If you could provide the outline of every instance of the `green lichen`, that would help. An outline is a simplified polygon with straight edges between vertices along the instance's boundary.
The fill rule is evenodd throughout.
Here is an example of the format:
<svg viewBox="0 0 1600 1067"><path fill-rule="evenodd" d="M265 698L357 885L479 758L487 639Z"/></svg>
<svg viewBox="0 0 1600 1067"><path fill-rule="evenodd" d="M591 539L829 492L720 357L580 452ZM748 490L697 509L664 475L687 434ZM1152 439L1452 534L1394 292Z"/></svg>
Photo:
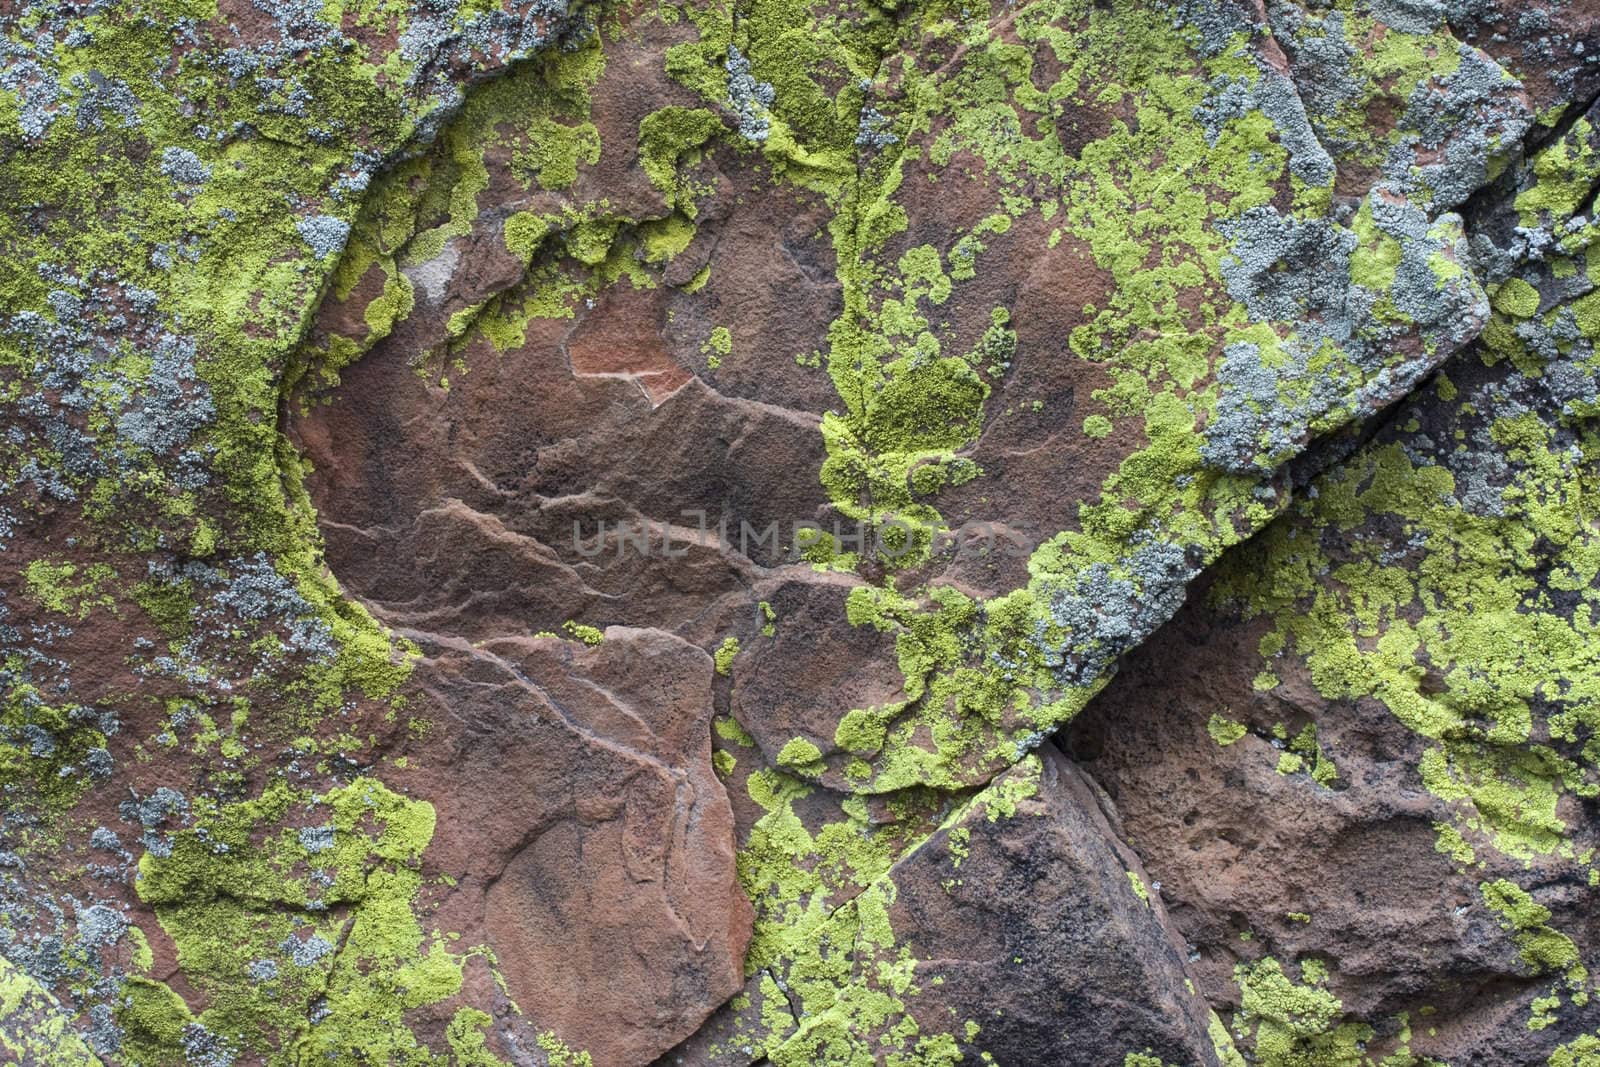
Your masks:
<svg viewBox="0 0 1600 1067"><path fill-rule="evenodd" d="M22 400L70 430L62 448L37 446L29 420L13 420L0 460L8 487L22 463L51 491L5 516L7 545L21 551L11 602L87 624L111 675L91 657L45 690L29 681L39 649L5 648L0 763L8 820L41 827L7 840L26 855L29 891L46 904L81 899L83 869L36 862L84 828L72 805L112 772L131 787L153 772L113 767L106 743L119 718L134 767L160 759L159 780L187 781L195 824L169 839L149 826L136 889L154 909L178 950L178 986L196 997L198 1015L173 990L140 975L59 984L64 1017L113 1006L123 1031L118 1063L197 1062L214 1036L217 1056L264 1062L445 1062L444 1053L415 1043L403 1012L459 990L462 960L423 935L412 911L418 852L432 830L432 812L365 778L318 795L277 784L244 803L274 759L312 777L370 753L373 724L395 720L416 651L344 596L325 566L300 458L280 432L279 415L296 384L319 372L331 378L411 312L418 295L399 269L475 216L478 172L458 142L444 149L463 174L449 202L405 200L417 167L397 162L459 102L455 85L520 57L481 1L435 7L425 22L404 6L360 1L292 15L266 11L243 35L208 2L113 5L74 15L70 33L43 32L35 13L8 13L1 34L41 41L40 84L59 85L61 106L37 125L0 103L0 210L3 400L13 412ZM56 1022L20 1019L39 1005L1 965L7 1052L49 1063L95 1062ZM542 130L528 173L551 185L598 147L577 117ZM361 310L359 333L312 352L316 307L347 299L372 268L382 293ZM440 79L417 67L434 33L476 42ZM577 90L598 49L567 47L551 59L560 84ZM326 809L332 844L316 853L293 837L299 818ZM155 960L149 939L130 929L120 950L141 973ZM65 342L37 348L10 327L29 316ZM391 195L363 216L363 189L385 167ZM128 668L142 684L110 695L96 688ZM451 219L412 242L417 215ZM306 33L279 51L273 35Z"/></svg>
<svg viewBox="0 0 1600 1067"><path fill-rule="evenodd" d="M1216 606L1269 620L1272 628L1260 644L1273 683L1302 670L1323 698L1374 701L1423 742L1414 774L1451 812L1434 824L1438 851L1462 869L1495 862L1494 853L1525 864L1537 859L1593 885L1593 850L1574 847L1564 798L1590 798L1600 791L1600 758L1590 706L1596 695L1591 630L1600 557L1591 520L1597 450L1591 399L1550 397L1570 365L1590 375L1600 328L1587 307L1586 286L1572 296L1547 301L1532 281L1583 277L1596 240L1589 226L1567 226L1561 212L1576 210L1573 189L1589 187L1595 168L1581 133L1555 141L1531 161L1516 208L1523 223L1563 233L1546 275L1532 269L1501 284L1478 356L1414 398L1373 442L1315 482L1307 500L1224 567L1213 593ZM1524 964L1536 975L1554 974L1558 984L1531 1002L1530 1028L1551 1027L1564 1006L1588 1001L1588 973L1571 939L1551 926L1551 912L1503 877L1480 885L1484 904L1499 917ZM1315 738L1303 734L1297 754L1311 760Z"/></svg>
<svg viewBox="0 0 1600 1067"><path fill-rule="evenodd" d="M883 825L870 820L859 798L847 798L818 827L801 816L814 787L781 771L759 770L747 779L748 795L765 811L737 857L740 881L756 908L756 921L745 973L768 975L762 986L767 1010L734 1040L761 1050L775 1064L794 1067L819 1063L928 1065L961 1063L961 1050L951 1034L925 1034L906 1008L921 990L914 979L915 957L897 944L889 911L897 892L890 870L898 859L938 839L948 842L955 862L968 835L959 832L975 818L1017 818L1020 804L1037 792L1041 765L1031 756L995 783L948 810L937 794L900 797L895 806L899 819ZM974 1042L978 1029L969 1026L963 1036Z"/></svg>
<svg viewBox="0 0 1600 1067"><path fill-rule="evenodd" d="M1230 292L1236 250L1225 228L1263 210L1304 221L1325 215L1334 192L1288 119L1256 103L1207 127L1198 117L1222 82L1260 94L1276 83L1243 22L1217 47L1162 8L1049 0L992 21L944 4L668 8L638 16L680 28L666 71L701 107L669 107L641 119L635 153L660 202L632 215L582 197L603 152L590 93L606 69L606 34L575 34L473 90L427 148L413 143L430 112L458 101L411 79L405 8L363 1L319 11L326 23L371 30L346 48L297 54L288 78L235 79L219 94L214 64L171 43L174 18L215 16L206 5L170 5L148 20L90 15L80 43L59 46L63 74L130 86L151 148L183 144L208 177L176 191L151 152L124 151L127 125L98 136L57 120L41 144L8 153L0 239L23 269L3 289L8 308L48 308L42 263L122 270L203 342L195 373L217 415L195 440L208 487L183 488L153 453L74 485L97 532L88 563L41 561L25 577L36 604L61 616L140 608L198 675L227 662L265 663L239 702L211 700L197 717L196 750L243 760L266 721L305 731L284 754L307 757L365 745L337 721L360 698L392 700L416 653L341 594L323 566L301 466L275 418L387 338L423 296L409 276L481 234L493 149L534 205L506 217L498 237L525 272L510 288L451 314L440 350L418 354L419 370L445 384L480 337L502 352L523 343L533 318L563 318L613 284L652 288L697 237L707 161L753 168L826 202L843 303L822 357L840 402L820 426L828 459L818 475L837 512L874 530L873 548L816 547L819 564L886 573L850 596L849 621L893 634L904 698L888 706L838 709L837 743L861 792L882 793L916 829L882 829L853 795L836 822L806 829L793 807L812 787L775 770L750 777L751 797L767 811L739 862L760 916L752 967L778 972L805 1009L793 1018L773 977L770 1027L754 1041L774 1063L956 1062L963 1054L952 1034L922 1034L904 1011L916 963L891 930L892 861L960 817L1013 818L1039 769L1025 752L1089 700L1126 646L1153 627L1192 571L1262 527L1283 504L1262 479L1308 440L1362 413L1349 398L1318 406L1315 382L1352 396L1418 346L1384 344L1371 362L1327 344L1240 409L1257 421L1278 408L1295 414L1281 438L1251 437L1240 446L1250 473L1220 469L1205 453L1225 415L1220 353L1244 344L1281 372L1315 315L1264 322ZM131 980L123 1013L132 1049L158 1063L191 1024L297 1058L422 1063L445 1054L411 1042L400 1012L454 997L464 963L414 918L418 855L432 829L431 808L363 779L320 795L274 783L254 801L196 802L197 823L142 859L140 891L169 930L186 978L208 1001L198 1016L159 983ZM1110 384L1086 399L1085 434L1130 442L1117 465L1030 562L1028 586L986 598L910 585L946 527L951 489L984 476L972 458L1016 356L1020 324L994 303L987 265L1050 223L1107 281L1059 357L1098 365ZM1368 560L1339 577L1354 590L1360 629L1347 651L1327 609L1303 629L1279 625L1280 645L1300 653L1327 637L1316 680L1392 703L1436 745L1422 776L1431 789L1479 813L1472 830L1541 854L1560 848L1555 799L1582 786L1571 759L1530 741L1533 713L1526 672L1478 678L1487 627L1456 633L1401 617L1417 585ZM1448 30L1412 35L1352 15L1344 31L1361 56L1355 90L1310 118L1343 160L1379 163L1410 131L1360 138L1356 126L1462 63ZM257 553L296 590L327 635L326 653L297 659L279 621L229 620L223 635L205 629L209 592L187 577L154 576L124 601L113 580L159 546L217 562L227 577ZM3 707L7 727L44 729L60 759L0 748L8 778L52 803L72 800L44 780L97 741L75 706L21 686ZM1351 282L1373 290L1378 324L1405 324L1395 291L1406 251L1367 202L1352 223ZM1253 973L1255 1046L1297 1053L1326 1004ZM973 217L934 243L911 228L908 182L959 182ZM111 433L117 387L151 390L150 359L122 352L94 388L93 432ZM1547 155L1551 181L1517 205L1531 219L1574 209L1563 174L1583 166ZM457 1062L487 1062L484 1012L457 1009L445 1031ZM333 821L329 886L310 878L325 863L290 830L306 805ZM1447 701L1406 698L1421 646L1450 670ZM349 337L312 329L313 308L372 292ZM773 99L740 115L727 80L734 46ZM1336 773L1307 726L1284 755L1325 785ZM817 743L795 737L776 762L807 778L830 771ZM439 24L458 40L499 6L473 0ZM309 966L285 971L289 937L336 946ZM1056 119L1078 112L1105 121L1069 149ZM1536 428L1507 422L1497 432L1539 464ZM1442 252L1427 262L1443 294L1467 285ZM275 979L246 981L244 946L281 966ZM23 128L13 92L0 93L7 149ZM1495 294L1508 313L1532 317L1526 293L1509 283ZM732 333L720 326L707 341L710 370L732 353ZM549 1034L538 1042L551 1062L586 1062ZM1449 248L1460 233L1431 217L1429 239ZM314 121L292 108L299 87L315 89ZM1553 731L1575 740L1589 724L1575 711ZM753 748L752 738L722 716L718 736ZM1507 600L1490 605L1494 625L1517 625ZM30 359L6 347L0 360L26 376ZM738 646L723 642L713 662L726 675ZM568 635L594 645L600 631L568 621ZM1443 549L1485 549L1478 530ZM1471 593L1431 574L1429 593ZM356 195L380 160L389 164L368 195ZM1419 495L1444 488L1442 478L1421 474ZM309 1022L318 997L334 1021ZM700 292L710 267L680 289Z"/></svg>
<svg viewBox="0 0 1600 1067"><path fill-rule="evenodd" d="M1384 444L1318 486L1315 521L1348 530L1369 515L1390 515L1418 533L1419 557L1404 565L1378 561L1379 542L1345 538L1345 562L1329 561L1316 542L1293 526L1275 527L1238 569L1229 567L1218 597L1274 614L1276 642L1304 657L1318 691L1335 700L1369 696L1382 702L1407 727L1434 743L1417 768L1435 794L1468 804L1466 827L1489 833L1500 850L1519 858L1556 849L1565 829L1555 810L1558 795L1581 785L1573 766L1549 746L1531 742L1531 707L1552 676L1572 679L1572 691L1549 721L1560 737L1579 726L1576 702L1587 689L1586 624L1522 610L1538 584L1526 528L1513 518L1467 515L1454 501L1454 479L1442 465L1416 465L1397 444ZM1589 540L1569 504L1549 508L1538 503L1567 497L1571 479L1559 461L1518 497L1543 510L1531 527L1565 549L1557 568L1591 569ZM1340 581L1337 589L1314 581L1324 567ZM1429 615L1419 618L1414 605L1427 607Z"/></svg>
<svg viewBox="0 0 1600 1067"><path fill-rule="evenodd" d="M724 638L713 654L714 666L717 673L726 676L731 674L734 660L740 650L740 643L737 637L729 636Z"/></svg>
<svg viewBox="0 0 1600 1067"><path fill-rule="evenodd" d="M116 578L116 573L110 565L103 563L94 564L82 569L71 563L52 564L41 558L29 562L23 570L23 580L28 594L36 603L50 611L84 621L94 607L114 609L116 602L113 597L102 591L102 587Z"/></svg>
<svg viewBox="0 0 1600 1067"><path fill-rule="evenodd" d="M1148 1050L1144 1052L1128 1052L1125 1057L1121 1067L1169 1067L1169 1065L1158 1056L1149 1054Z"/></svg>
<svg viewBox="0 0 1600 1067"><path fill-rule="evenodd" d="M779 766L799 770L813 770L821 763L821 753L819 748L812 742L803 738L794 738L785 744L775 759Z"/></svg>
<svg viewBox="0 0 1600 1067"><path fill-rule="evenodd" d="M1511 278L1501 285L1492 296L1493 305L1496 310L1515 318L1522 319L1532 318L1538 311L1540 300L1538 292L1532 285L1520 278Z"/></svg>
<svg viewBox="0 0 1600 1067"><path fill-rule="evenodd" d="M1455 863L1465 866L1476 863L1476 853L1457 828L1445 823L1435 823L1434 828L1437 837L1435 847L1437 851L1449 857Z"/></svg>
<svg viewBox="0 0 1600 1067"><path fill-rule="evenodd" d="M537 1044L545 1056L550 1067L592 1067L592 1059L588 1052L574 1050L554 1033L544 1032L537 1037Z"/></svg>
<svg viewBox="0 0 1600 1067"><path fill-rule="evenodd" d="M847 30L817 18L795 35L794 14L754 18L737 28L754 76L776 87L764 156L808 163L803 178L779 167L779 173L827 196L838 210L830 226L845 309L830 327L826 366L844 408L825 417L822 481L839 515L867 524L879 541L865 554L823 544L812 557L833 567L885 566L885 609L856 616L912 637L915 655L901 654L909 699L891 708L839 710L890 721L877 752L849 745L853 787L885 792L914 784L958 785L978 780L1077 711L1103 682L1111 660L1064 681L1045 663L1080 635L1051 616L1046 606L1102 566L1149 598L1130 562L1141 546L1168 543L1204 562L1266 522L1275 511L1248 479L1218 474L1203 458L1200 426L1218 415L1219 392L1211 376L1217 353L1235 340L1278 350L1298 326L1258 322L1223 294L1231 250L1220 222L1266 207L1280 188L1293 187L1302 215L1327 208L1327 189L1300 177L1307 167L1264 111L1253 111L1209 130L1196 120L1210 78L1263 79L1239 37L1236 50L1203 59L1184 27L1138 7L1037 3L1007 28L1016 41L928 9L910 17L922 42L961 41L962 61L943 67L905 62L892 142L876 145L850 173L813 165L845 144L836 118L857 100L819 89L821 62L798 40L826 40L867 71L905 39L873 22ZM1059 220L1108 278L1107 308L1088 307L1070 346L1075 357L1103 364L1115 384L1093 398L1104 408L1086 417L1085 432L1106 437L1114 418L1138 419L1146 442L1106 479L1102 496L1078 508L1077 524L1034 553L1029 588L956 610L942 594L893 588L893 572L923 563L945 524L936 501L981 430L988 398L1009 367L1017 335L1002 307L969 350L955 345L945 309L979 278L985 255L1029 217ZM970 165L990 212L941 246L905 242L907 175L941 181L957 170ZM702 14L699 46L678 46L668 71L714 104L725 90L713 70L735 28ZM1329 430L1354 414L1348 405L1313 412L1303 392L1314 380L1337 378L1354 390L1369 372L1328 348L1273 406L1308 411L1307 435ZM1064 100L1082 104L1091 88L1097 102L1135 116L1069 154L1043 117ZM1451 74L1457 59L1398 34L1367 76L1392 83L1402 69L1419 82ZM1376 225L1369 205L1354 231L1357 247L1377 256L1400 243ZM1360 265L1354 281L1387 292L1396 285L1398 258L1385 271ZM1465 285L1458 270L1441 259L1442 285ZM1043 83L1033 75L1046 55L1061 64ZM968 665L998 661L1011 665L1003 676ZM1396 322L1410 322L1397 308L1383 312ZM1093 660L1098 644L1072 653Z"/></svg>
<svg viewBox="0 0 1600 1067"><path fill-rule="evenodd" d="M1302 965L1302 982L1297 983L1287 975L1277 960L1269 957L1251 964L1241 964L1235 968L1235 980L1240 990L1240 1008L1233 1021L1234 1031L1248 1039L1253 1062L1266 1067L1359 1067L1370 1062L1360 1051L1373 1032L1370 1026L1342 1021L1343 1003L1323 988L1321 979Z"/></svg>
<svg viewBox="0 0 1600 1067"><path fill-rule="evenodd" d="M1529 894L1514 883L1504 879L1484 883L1479 887L1487 906L1499 916L1505 928L1511 931L1522 959L1536 973L1559 972L1573 989L1582 989L1587 979L1587 972L1571 939L1550 927L1551 911L1534 901Z"/></svg>
<svg viewBox="0 0 1600 1067"><path fill-rule="evenodd" d="M17 1063L36 1063L46 1067L101 1067L102 1062L78 1034L70 1028L68 1015L57 1000L33 978L0 955L0 1032L0 1048Z"/></svg>
<svg viewBox="0 0 1600 1067"><path fill-rule="evenodd" d="M1126 873L1133 891L1138 898L1148 906L1150 902L1149 892L1142 878L1137 872L1127 871Z"/></svg>
<svg viewBox="0 0 1600 1067"><path fill-rule="evenodd" d="M707 341L701 347L702 354L706 356L708 369L715 370L721 365L723 359L731 353L733 347L731 333L726 326L716 326L711 332Z"/></svg>
<svg viewBox="0 0 1600 1067"><path fill-rule="evenodd" d="M1337 767L1326 754L1317 740L1317 731L1314 723L1307 723L1289 743L1289 749L1279 758L1278 773L1297 773L1303 770L1320 785L1331 786L1338 778Z"/></svg>
<svg viewBox="0 0 1600 1067"><path fill-rule="evenodd" d="M680 172L686 157L696 153L726 132L723 121L709 110L669 107L651 113L640 120L638 153L641 166L651 182L674 206L683 209L690 219L695 216L694 201L696 190L692 184L686 184Z"/></svg>
<svg viewBox="0 0 1600 1067"><path fill-rule="evenodd" d="M1600 1037L1585 1034L1554 1049L1547 1061L1548 1067L1600 1067Z"/></svg>
<svg viewBox="0 0 1600 1067"><path fill-rule="evenodd" d="M89 709L70 701L52 700L35 685L10 683L0 693L0 781L5 809L16 815L34 809L53 818L30 835L36 846L47 846L61 828L57 822L97 781L94 765L101 758L109 766L107 730L111 725ZM12 678L24 677L25 658L14 653L0 663Z"/></svg>
<svg viewBox="0 0 1600 1067"><path fill-rule="evenodd" d="M137 889L176 946L185 980L206 996L209 1005L196 1015L164 985L140 979L136 995L118 1014L137 1062L157 1063L180 1055L185 1034L196 1024L239 1049L268 1039L271 1065L303 1061L435 1065L441 1058L417 1039L403 1019L407 1010L448 1001L461 992L463 967L480 952L454 953L438 935L427 936L413 908L422 885L419 857L434 833L433 807L395 794L374 779L360 779L317 796L277 783L255 800L224 804L196 802L194 825L172 835L162 854L148 850L140 862ZM452 1046L467 1040L464 1029L453 1026ZM478 1043L477 1062L498 1064Z"/></svg>
<svg viewBox="0 0 1600 1067"><path fill-rule="evenodd" d="M605 639L604 633L598 628L571 620L567 620L562 627L563 631L573 639L585 645L594 646L601 644Z"/></svg>
<svg viewBox="0 0 1600 1067"><path fill-rule="evenodd" d="M1248 729L1244 724L1225 717L1219 714L1213 714L1207 724L1207 732L1216 743L1220 746L1226 747L1240 740L1248 734Z"/></svg>

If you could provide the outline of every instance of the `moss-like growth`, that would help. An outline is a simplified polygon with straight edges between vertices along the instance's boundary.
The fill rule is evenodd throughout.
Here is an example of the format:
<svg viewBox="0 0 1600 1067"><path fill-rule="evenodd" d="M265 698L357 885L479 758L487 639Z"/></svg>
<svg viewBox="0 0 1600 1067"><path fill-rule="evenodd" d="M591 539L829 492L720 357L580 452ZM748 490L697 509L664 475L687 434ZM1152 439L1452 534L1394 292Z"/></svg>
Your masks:
<svg viewBox="0 0 1600 1067"><path fill-rule="evenodd" d="M714 666L717 673L725 676L731 674L734 660L740 650L740 643L738 638L730 635L724 639L713 654Z"/></svg>

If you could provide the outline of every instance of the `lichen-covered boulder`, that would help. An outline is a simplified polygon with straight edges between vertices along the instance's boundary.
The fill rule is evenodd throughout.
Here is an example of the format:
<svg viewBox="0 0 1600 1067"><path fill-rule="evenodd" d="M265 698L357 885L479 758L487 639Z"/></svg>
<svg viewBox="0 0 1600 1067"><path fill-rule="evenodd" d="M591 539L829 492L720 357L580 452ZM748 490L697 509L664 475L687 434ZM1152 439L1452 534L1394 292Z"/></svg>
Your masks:
<svg viewBox="0 0 1600 1067"><path fill-rule="evenodd" d="M1341 1067L1600 1062L1594 983L1595 721L1596 478L1600 9L1538 0L1094 0L749 2L47 0L0 5L0 1045L19 1064L244 1065L1065 1064Z"/></svg>
<svg viewBox="0 0 1600 1067"><path fill-rule="evenodd" d="M1575 116L1525 165L1508 172L1476 219L1497 311L1481 339L1390 415L1368 443L1312 481L1302 502L1220 566L1204 592L1160 637L1138 651L1100 704L1073 725L1067 745L1116 797L1130 838L1167 888L1175 922L1194 947L1194 978L1238 1006L1236 1035L1268 1063L1266 1048L1398 1050L1446 1063L1582 1063L1597 1023L1592 1001L1595 770L1592 714L1596 525L1586 502L1594 476L1596 298L1588 266L1596 235L1589 217L1571 214L1589 199L1596 168L1593 112ZM1290 1036L1250 1000L1256 992L1288 983L1325 1005L1319 1021Z"/></svg>

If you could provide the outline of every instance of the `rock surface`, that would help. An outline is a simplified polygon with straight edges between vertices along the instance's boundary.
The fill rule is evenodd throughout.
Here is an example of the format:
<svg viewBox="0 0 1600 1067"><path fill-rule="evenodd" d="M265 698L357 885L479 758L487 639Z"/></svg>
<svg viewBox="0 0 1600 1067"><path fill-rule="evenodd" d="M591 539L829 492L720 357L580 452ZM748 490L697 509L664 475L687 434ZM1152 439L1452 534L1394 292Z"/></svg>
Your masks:
<svg viewBox="0 0 1600 1067"><path fill-rule="evenodd" d="M0 3L0 1050L22 1065L1022 1065L1333 1067L1600 1063L1596 978L1600 736L1600 293L1600 7L1540 0L915 3L263 2Z"/></svg>

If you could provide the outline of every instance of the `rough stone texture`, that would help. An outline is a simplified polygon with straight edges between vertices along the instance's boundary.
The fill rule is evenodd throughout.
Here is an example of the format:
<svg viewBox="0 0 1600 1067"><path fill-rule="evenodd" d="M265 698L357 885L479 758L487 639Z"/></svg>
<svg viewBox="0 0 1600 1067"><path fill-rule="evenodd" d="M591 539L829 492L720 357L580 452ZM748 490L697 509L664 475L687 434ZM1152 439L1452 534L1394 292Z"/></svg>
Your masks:
<svg viewBox="0 0 1600 1067"><path fill-rule="evenodd" d="M1600 572L1600 261L1600 7L1462 0L754 4L103 2L0 4L0 1050L19 1064L473 1066L1053 1064L1398 1067L1600 1063L1596 927Z"/></svg>
<svg viewBox="0 0 1600 1067"><path fill-rule="evenodd" d="M1183 956L1158 900L1148 899L1148 875L1108 821L1092 782L1048 745L1040 749L1042 768L1036 797L1021 801L1014 816L1000 820L973 813L937 835L890 872L900 890L890 915L922 961L917 966L925 981L937 973L944 982L927 990L913 1011L926 1028L939 1025L940 1017L979 1002L990 1008L979 1032L982 1046L1001 1063L1115 1062L1131 1050L1172 1062L1209 1063L1214 1055L1205 1002L1185 990Z"/></svg>
<svg viewBox="0 0 1600 1067"><path fill-rule="evenodd" d="M1267 694L1251 689L1253 640L1219 641L1198 608L1185 610L1166 638L1129 658L1128 675L1070 730L1069 750L1116 801L1130 845L1140 852L1192 954L1188 973L1216 1004L1238 1005L1234 967L1266 956L1338 960L1330 986L1354 1017L1384 1020L1428 1005L1439 1014L1427 1024L1448 1036L1418 1043L1417 1051L1453 1063L1492 1063L1507 1034L1522 1027L1532 981L1492 915L1480 906L1477 877L1457 877L1449 858L1436 850L1435 823L1448 819L1449 805L1424 791L1414 772L1423 746L1387 713L1367 708L1328 709L1307 683L1290 679ZM1324 788L1304 773L1280 774L1277 767L1287 745L1273 733L1279 723L1291 738L1312 723L1320 746L1338 768L1338 778ZM1205 729L1211 714L1227 714L1250 729L1239 741L1223 747ZM1151 668L1150 682L1136 682L1132 667ZM1503 864L1493 873L1515 876L1519 864ZM1391 1023L1382 1037L1392 1043L1397 1028Z"/></svg>
<svg viewBox="0 0 1600 1067"><path fill-rule="evenodd" d="M870 944L877 921L891 923L896 940L916 963L897 975L912 992L904 1008L921 1032L955 1034L956 1044L919 1050L934 1063L991 1055L998 1063L1121 1062L1129 1052L1180 1063L1217 1064L1209 1007L1187 985L1181 943L1136 854L1121 842L1115 811L1095 784L1049 743L919 834L877 878L838 888L828 898L829 914L806 926L803 936L824 947L838 943L841 931L869 943L855 945L858 961L877 958ZM744 996L713 1016L701 1031L658 1063L750 1063L752 1033L780 1014L785 1062L834 1062L848 1059L864 1009L845 1004L813 1016L799 1010L813 976L789 970L790 989L777 986L773 969L756 970ZM843 816L836 798L808 797L793 810L805 826L825 828ZM762 846L762 827L743 830L755 854ZM856 980L875 993L887 979L862 974ZM854 910L865 918L840 923L837 916ZM864 821L882 823L887 811Z"/></svg>
<svg viewBox="0 0 1600 1067"><path fill-rule="evenodd" d="M1165 631L1129 658L1122 676L1067 733L1067 747L1117 800L1129 840L1161 881L1175 923L1195 949L1190 972L1215 1001L1231 1001L1239 969L1267 957L1333 961L1325 985L1351 1016L1375 1022L1369 1048L1409 1044L1415 1054L1458 1063L1552 1063L1596 1026L1584 962L1592 955L1594 750L1585 711L1594 651L1585 638L1595 585L1582 563L1595 535L1585 502L1593 475L1587 380L1562 368L1591 358L1591 342L1578 326L1593 284L1562 265L1589 255L1586 229L1556 227L1568 240L1509 271L1530 296L1484 337L1470 359L1455 362L1384 420L1368 442L1310 484L1305 501L1219 570ZM1575 176L1547 163L1510 181L1524 211L1543 185ZM1537 246L1539 227L1502 225L1489 213L1482 232ZM1593 143L1585 117L1547 150ZM1517 446L1495 445L1514 424L1524 429ZM1426 1032L1405 1025L1427 1011Z"/></svg>
<svg viewBox="0 0 1600 1067"><path fill-rule="evenodd" d="M711 661L703 651L658 631L612 627L601 645L576 651L560 641L507 638L473 643L414 634L425 654L412 677L426 697L423 714L456 724L415 788L438 798L440 842L435 861L458 880L457 893L476 902L452 901L448 912L455 927L494 947L510 990L538 1010L540 1020L605 1063L642 1062L697 1027L707 1008L727 998L743 984L739 964L749 938L749 903L733 878L733 822L728 800L710 765ZM451 782L474 782L471 791L451 789Z"/></svg>

